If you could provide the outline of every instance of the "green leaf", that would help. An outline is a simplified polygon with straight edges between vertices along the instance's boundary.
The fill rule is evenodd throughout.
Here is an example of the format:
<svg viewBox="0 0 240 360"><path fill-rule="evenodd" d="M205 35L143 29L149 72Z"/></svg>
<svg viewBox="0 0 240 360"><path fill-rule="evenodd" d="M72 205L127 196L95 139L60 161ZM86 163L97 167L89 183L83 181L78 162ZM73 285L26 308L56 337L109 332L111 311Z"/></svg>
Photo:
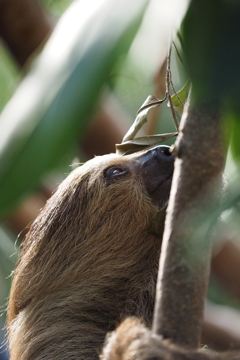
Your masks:
<svg viewBox="0 0 240 360"><path fill-rule="evenodd" d="M79 0L72 4L60 20L42 52L33 64L27 76L23 79L16 92L3 111L0 118L0 215L4 214L20 200L21 196L39 182L44 173L52 169L63 156L76 139L82 136L87 125L87 119L93 111L103 84L107 81L113 67L119 56L127 51L134 37L139 26L148 0L121 1L105 0L97 0L93 3L86 0Z"/></svg>
<svg viewBox="0 0 240 360"><path fill-rule="evenodd" d="M176 110L181 114L182 114L184 106L187 100L190 88L190 83L188 80L185 85L184 85L182 89L175 94L171 96L172 102L173 105ZM168 102L168 106L170 106L169 104Z"/></svg>
<svg viewBox="0 0 240 360"><path fill-rule="evenodd" d="M238 117L236 113L231 120L232 120L231 144L230 142L233 157L236 162L239 163L240 157L240 140L239 142L240 134L240 128L239 115Z"/></svg>
<svg viewBox="0 0 240 360"><path fill-rule="evenodd" d="M183 22L181 31L183 36L185 55L185 61L191 79L194 98L201 100L204 98L223 99L223 101L234 99L237 104L239 102L240 82L240 73L239 69L240 57L239 41L240 25L240 2L238 1L195 0L190 2L189 9Z"/></svg>
<svg viewBox="0 0 240 360"><path fill-rule="evenodd" d="M157 135L150 135L142 137L139 137L132 140L129 140L120 144L116 144L116 153L120 155L126 155L134 152L153 147L175 136L177 136L177 132L173 133L169 133Z"/></svg>

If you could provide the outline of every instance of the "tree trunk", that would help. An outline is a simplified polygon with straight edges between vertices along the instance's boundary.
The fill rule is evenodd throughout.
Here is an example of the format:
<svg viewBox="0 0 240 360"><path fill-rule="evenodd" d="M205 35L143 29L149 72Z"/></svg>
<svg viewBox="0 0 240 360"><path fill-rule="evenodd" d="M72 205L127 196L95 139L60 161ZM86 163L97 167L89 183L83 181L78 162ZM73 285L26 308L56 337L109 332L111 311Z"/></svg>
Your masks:
<svg viewBox="0 0 240 360"><path fill-rule="evenodd" d="M176 155L175 167L172 188L167 212L160 264L154 320L153 331L181 346L194 349L199 346L203 318L204 303L208 282L211 253L211 235L206 227L206 220L219 203L220 191L222 184L222 174L225 162L226 148L223 140L222 127L219 103L211 101L204 101L200 103L192 102L186 106L182 119L179 136L173 150Z"/></svg>

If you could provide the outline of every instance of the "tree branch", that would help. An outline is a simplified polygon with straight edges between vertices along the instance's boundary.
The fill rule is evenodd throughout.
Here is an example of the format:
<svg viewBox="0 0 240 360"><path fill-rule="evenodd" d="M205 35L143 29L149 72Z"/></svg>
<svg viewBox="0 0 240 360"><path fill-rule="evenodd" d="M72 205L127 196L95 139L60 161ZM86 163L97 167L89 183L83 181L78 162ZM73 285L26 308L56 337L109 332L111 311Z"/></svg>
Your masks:
<svg viewBox="0 0 240 360"><path fill-rule="evenodd" d="M179 137L174 148L176 157L172 188L167 213L160 265L153 329L155 333L160 334L165 338L171 339L175 344L192 349L199 347L203 315L204 301L208 283L209 270L211 254L211 238L210 233L204 237L199 229L204 223L207 214L216 208L218 201L226 150L223 142L221 124L220 109L217 103L210 101L205 101L200 104L192 103L186 106L181 125Z"/></svg>

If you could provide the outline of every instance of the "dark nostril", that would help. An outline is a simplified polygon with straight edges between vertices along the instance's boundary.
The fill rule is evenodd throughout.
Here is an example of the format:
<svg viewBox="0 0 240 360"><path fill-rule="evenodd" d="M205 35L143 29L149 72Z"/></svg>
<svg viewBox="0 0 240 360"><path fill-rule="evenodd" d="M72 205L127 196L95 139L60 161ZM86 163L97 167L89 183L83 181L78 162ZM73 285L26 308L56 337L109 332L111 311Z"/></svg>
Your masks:
<svg viewBox="0 0 240 360"><path fill-rule="evenodd" d="M172 157L173 155L170 151L170 147L168 146L161 146L158 148L162 155L166 156L167 157Z"/></svg>
<svg viewBox="0 0 240 360"><path fill-rule="evenodd" d="M166 156L171 156L171 154L169 150L169 148L162 148L164 149L160 149L161 153Z"/></svg>

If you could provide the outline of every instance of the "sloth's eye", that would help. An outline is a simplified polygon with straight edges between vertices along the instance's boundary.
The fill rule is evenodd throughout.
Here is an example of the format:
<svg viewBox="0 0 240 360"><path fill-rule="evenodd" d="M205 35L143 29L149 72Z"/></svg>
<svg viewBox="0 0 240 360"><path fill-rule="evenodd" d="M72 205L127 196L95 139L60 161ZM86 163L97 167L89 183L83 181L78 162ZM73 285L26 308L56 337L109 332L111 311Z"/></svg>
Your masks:
<svg viewBox="0 0 240 360"><path fill-rule="evenodd" d="M126 168L118 167L111 167L107 169L106 170L104 174L105 178L110 179L110 178L114 178L128 174L128 170Z"/></svg>
<svg viewBox="0 0 240 360"><path fill-rule="evenodd" d="M118 167L115 167L108 169L107 173L109 174L107 175L116 175L120 174L124 172L124 169Z"/></svg>

